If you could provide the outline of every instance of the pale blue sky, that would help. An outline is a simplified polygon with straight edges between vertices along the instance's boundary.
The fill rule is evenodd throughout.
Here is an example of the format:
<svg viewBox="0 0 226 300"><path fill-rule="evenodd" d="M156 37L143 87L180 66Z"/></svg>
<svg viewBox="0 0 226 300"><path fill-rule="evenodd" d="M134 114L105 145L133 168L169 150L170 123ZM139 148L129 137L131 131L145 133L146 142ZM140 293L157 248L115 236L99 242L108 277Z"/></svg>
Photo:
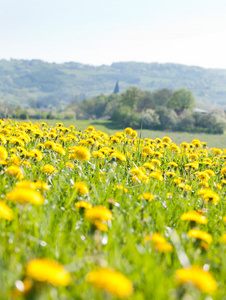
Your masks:
<svg viewBox="0 0 226 300"><path fill-rule="evenodd" d="M220 0L110 0L0 0L0 58L37 59L53 62L59 62L72 61L96 65L107 64L119 61L159 62L170 62L194 65L210 68L226 68L226 0Z"/></svg>

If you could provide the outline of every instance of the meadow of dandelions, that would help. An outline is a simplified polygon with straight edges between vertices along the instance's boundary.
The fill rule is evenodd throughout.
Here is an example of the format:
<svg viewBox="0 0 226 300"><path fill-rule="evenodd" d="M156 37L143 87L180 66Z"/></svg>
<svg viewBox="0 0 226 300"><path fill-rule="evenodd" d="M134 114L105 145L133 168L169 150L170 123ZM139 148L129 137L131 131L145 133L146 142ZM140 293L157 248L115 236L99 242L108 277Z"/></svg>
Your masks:
<svg viewBox="0 0 226 300"><path fill-rule="evenodd" d="M173 299L225 299L226 291L226 217L225 202L226 180L226 149L208 148L206 143L195 139L190 143L184 142L178 146L167 136L161 139L139 138L135 130L128 128L111 136L90 126L84 132L78 131L73 125L66 127L60 122L54 127L45 123L17 122L9 120L0 120L0 129L0 299Z"/></svg>

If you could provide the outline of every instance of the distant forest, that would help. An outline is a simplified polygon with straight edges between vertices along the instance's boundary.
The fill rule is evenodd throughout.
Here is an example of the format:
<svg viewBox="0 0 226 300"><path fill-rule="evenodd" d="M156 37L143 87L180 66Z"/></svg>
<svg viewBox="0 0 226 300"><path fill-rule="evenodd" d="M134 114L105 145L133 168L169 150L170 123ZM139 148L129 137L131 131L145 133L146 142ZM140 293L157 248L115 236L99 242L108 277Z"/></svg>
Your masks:
<svg viewBox="0 0 226 300"><path fill-rule="evenodd" d="M210 111L195 109L196 104L192 92L183 88L175 91L167 89L163 89L153 92L140 90L133 85L124 92L108 95L100 94L99 96L86 99L78 103L71 102L66 109L68 116L74 112L77 119L107 119L121 125L122 129L128 126L138 129L140 128L156 130L167 130L178 131L216 133L223 133L226 122L226 115L223 109L214 110Z"/></svg>
<svg viewBox="0 0 226 300"><path fill-rule="evenodd" d="M9 61L5 60L0 60L0 103L5 103L15 105L19 104L24 108L28 107L39 108L64 108L71 102L80 102L81 100L102 94L109 95L113 92L116 81L118 80L120 92L124 92L131 86L135 86L140 89L153 92L162 89L176 90L185 88L193 93L197 104L201 107L206 107L216 105L220 105L226 108L226 70L214 69L206 69L193 66L189 66L167 63L168 64L150 63L124 62L114 63L109 66L104 65L100 66L94 66L71 62L60 64L44 62L40 60L15 60L13 59Z"/></svg>

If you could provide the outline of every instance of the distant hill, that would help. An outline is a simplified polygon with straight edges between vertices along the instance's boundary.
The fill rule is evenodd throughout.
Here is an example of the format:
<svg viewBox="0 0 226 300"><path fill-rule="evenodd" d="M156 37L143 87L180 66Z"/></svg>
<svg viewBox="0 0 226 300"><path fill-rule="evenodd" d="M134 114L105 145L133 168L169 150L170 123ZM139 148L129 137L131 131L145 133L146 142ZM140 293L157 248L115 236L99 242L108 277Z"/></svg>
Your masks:
<svg viewBox="0 0 226 300"><path fill-rule="evenodd" d="M71 62L60 64L44 62L40 60L17 60L13 59L9 61L5 60L0 60L0 103L6 102L8 103L25 105L31 101L39 100L48 104L48 102L65 104L71 101L79 101L85 98L97 95L101 93L109 94L113 92L117 79L119 82L120 93L130 86L134 85L143 90L148 90L152 91L164 88L175 90L183 87L193 92L196 101L200 106L219 105L226 106L226 70L220 69L205 69L200 67L166 63L167 64L151 63L123 62L114 63L109 66L104 65L100 66L94 66Z"/></svg>

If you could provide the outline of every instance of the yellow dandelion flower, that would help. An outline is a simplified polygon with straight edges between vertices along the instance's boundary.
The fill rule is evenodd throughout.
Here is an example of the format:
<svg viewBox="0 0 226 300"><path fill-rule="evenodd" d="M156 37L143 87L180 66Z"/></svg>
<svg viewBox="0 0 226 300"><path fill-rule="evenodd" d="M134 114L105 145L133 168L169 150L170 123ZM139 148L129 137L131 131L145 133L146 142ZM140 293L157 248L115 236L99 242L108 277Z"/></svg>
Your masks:
<svg viewBox="0 0 226 300"><path fill-rule="evenodd" d="M47 183L46 182L42 182L38 180L34 182L35 184L36 189L44 191L49 190L49 187Z"/></svg>
<svg viewBox="0 0 226 300"><path fill-rule="evenodd" d="M99 158L105 158L105 155L100 151L93 151L92 153L92 157Z"/></svg>
<svg viewBox="0 0 226 300"><path fill-rule="evenodd" d="M32 149L30 152L31 156L35 158L39 161L41 161L43 157L43 155L41 151L37 149Z"/></svg>
<svg viewBox="0 0 226 300"><path fill-rule="evenodd" d="M42 259L35 259L29 262L26 267L26 276L32 278L37 281L46 282L50 283L55 286L65 286L69 285L70 277L67 271L58 263L54 261L44 258L40 258Z"/></svg>
<svg viewBox="0 0 226 300"><path fill-rule="evenodd" d="M191 221L201 224L207 224L208 221L207 221L206 217L195 211L190 211L181 215L180 219L184 221Z"/></svg>
<svg viewBox="0 0 226 300"><path fill-rule="evenodd" d="M83 182L76 182L73 187L73 189L76 189L78 193L78 194L83 195L88 194L89 192L89 190L87 184Z"/></svg>
<svg viewBox="0 0 226 300"><path fill-rule="evenodd" d="M138 199L142 199L142 198L146 200L151 201L155 199L155 196L154 195L147 192L142 194L138 197Z"/></svg>
<svg viewBox="0 0 226 300"><path fill-rule="evenodd" d="M217 148L212 148L213 153L216 155L221 155L223 152L221 149Z"/></svg>
<svg viewBox="0 0 226 300"><path fill-rule="evenodd" d="M92 220L92 225L97 229L101 231L102 231L106 232L108 229L107 225L104 223L105 221L98 220L94 220L93 222Z"/></svg>
<svg viewBox="0 0 226 300"><path fill-rule="evenodd" d="M14 164L15 165L19 166L21 162L20 163L20 159L18 155L14 154L12 156L11 154L10 161L10 162Z"/></svg>
<svg viewBox="0 0 226 300"><path fill-rule="evenodd" d="M171 141L170 137L166 136L162 138L162 141L165 143L169 143L167 144L171 143Z"/></svg>
<svg viewBox="0 0 226 300"><path fill-rule="evenodd" d="M195 229L188 231L188 236L192 238L193 238L204 241L208 244L210 244L212 241L212 236L206 232L201 230Z"/></svg>
<svg viewBox="0 0 226 300"><path fill-rule="evenodd" d="M152 151L151 147L147 146L144 146L142 150L142 154L147 155L145 156L150 155L153 153L153 149Z"/></svg>
<svg viewBox="0 0 226 300"><path fill-rule="evenodd" d="M202 181L208 181L210 177L209 176L207 172L198 172L197 177L199 179Z"/></svg>
<svg viewBox="0 0 226 300"><path fill-rule="evenodd" d="M133 130L131 134L130 135L131 138L134 139L137 137L137 131Z"/></svg>
<svg viewBox="0 0 226 300"><path fill-rule="evenodd" d="M92 208L92 204L88 203L90 202L83 201L79 201L75 203L75 208L78 209L82 208L83 209L88 209Z"/></svg>
<svg viewBox="0 0 226 300"><path fill-rule="evenodd" d="M157 244L158 243L166 243L166 241L164 237L160 234L158 233L153 233L151 239L151 241Z"/></svg>
<svg viewBox="0 0 226 300"><path fill-rule="evenodd" d="M189 169L198 169L199 167L199 163L196 161L190 163L186 164L185 163L185 167L187 167Z"/></svg>
<svg viewBox="0 0 226 300"><path fill-rule="evenodd" d="M128 279L122 274L116 271L105 268L101 268L101 269L96 270L89 273L86 278L88 282L92 284L96 289L106 291L112 295L112 296L120 298L125 298L129 296L133 293L133 288L132 284L129 279Z"/></svg>
<svg viewBox="0 0 226 300"><path fill-rule="evenodd" d="M175 162L173 161L167 164L170 165L168 166L175 168L179 167L177 166L179 165Z"/></svg>
<svg viewBox="0 0 226 300"><path fill-rule="evenodd" d="M112 220L113 216L110 210L106 208L103 206L96 206L86 211L86 218L90 220L91 221L98 220L105 221Z"/></svg>
<svg viewBox="0 0 226 300"><path fill-rule="evenodd" d="M163 252L167 252L169 251L170 253L173 249L172 245L169 244L161 234L157 233L153 233L151 239L151 240L154 244L154 247L156 251Z"/></svg>
<svg viewBox="0 0 226 300"><path fill-rule="evenodd" d="M1 161L5 161L7 159L8 155L8 153L5 147L1 146L0 147L0 157Z"/></svg>
<svg viewBox="0 0 226 300"><path fill-rule="evenodd" d="M202 268L193 266L191 267L177 270L176 274L177 282L180 285L188 283L192 283L201 291L207 293L213 293L217 288L217 284L216 282L210 273L205 271Z"/></svg>
<svg viewBox="0 0 226 300"><path fill-rule="evenodd" d="M22 180L22 181L17 182L16 186L18 187L29 188L36 189L36 186L34 182L26 180Z"/></svg>
<svg viewBox="0 0 226 300"><path fill-rule="evenodd" d="M43 203L43 199L41 194L37 191L31 188L26 187L16 187L15 189L10 192L6 194L6 199L7 199L12 202L16 202L21 204L30 203L40 205Z"/></svg>
<svg viewBox="0 0 226 300"><path fill-rule="evenodd" d="M144 167L150 169L150 170L154 170L155 168L154 164L150 162L145 162L143 165Z"/></svg>
<svg viewBox="0 0 226 300"><path fill-rule="evenodd" d="M203 200L206 202L212 202L213 204L217 204L220 200L220 196L216 193L212 191L211 191L204 193L203 198Z"/></svg>
<svg viewBox="0 0 226 300"><path fill-rule="evenodd" d="M198 191L198 195L204 195L204 194L209 192L213 192L211 189L207 188L203 188Z"/></svg>
<svg viewBox="0 0 226 300"><path fill-rule="evenodd" d="M163 177L161 173L157 171L153 172L149 175L152 179L153 178L160 180L158 181L163 181Z"/></svg>
<svg viewBox="0 0 226 300"><path fill-rule="evenodd" d="M46 165L40 168L40 170L48 174L57 173L58 171L55 167L49 164Z"/></svg>
<svg viewBox="0 0 226 300"><path fill-rule="evenodd" d="M5 144L7 143L7 141L4 135L2 134L0 134L0 143Z"/></svg>
<svg viewBox="0 0 226 300"><path fill-rule="evenodd" d="M215 176L215 174L213 170L209 169L204 171L206 173L211 177Z"/></svg>
<svg viewBox="0 0 226 300"><path fill-rule="evenodd" d="M2 201L0 201L0 218L2 218L8 220L12 220L13 218L13 213L11 209Z"/></svg>
<svg viewBox="0 0 226 300"><path fill-rule="evenodd" d="M163 253L166 252L172 252L173 250L172 244L171 246L170 244L166 242L164 243L158 243L154 244L154 248L156 251L163 252Z"/></svg>
<svg viewBox="0 0 226 300"><path fill-rule="evenodd" d="M217 190L222 190L222 185L220 183L216 183L218 184L215 184L215 188L219 189Z"/></svg>
<svg viewBox="0 0 226 300"><path fill-rule="evenodd" d="M133 129L129 127L125 128L125 133L129 135L131 135L133 131Z"/></svg>
<svg viewBox="0 0 226 300"><path fill-rule="evenodd" d="M188 149L189 148L189 144L186 142L184 142L180 144L180 147L184 149Z"/></svg>
<svg viewBox="0 0 226 300"><path fill-rule="evenodd" d="M78 146L74 147L72 152L73 156L74 159L78 160L82 160L89 161L91 157L91 154L88 148L81 146Z"/></svg>
<svg viewBox="0 0 226 300"><path fill-rule="evenodd" d="M23 174L20 168L21 167L16 166L18 165L13 165L9 167L8 167L5 172L7 174L14 176L19 179L22 179L23 178Z"/></svg>
<svg viewBox="0 0 226 300"><path fill-rule="evenodd" d="M126 161L126 157L123 153L119 152L114 152L109 156L113 157L122 162Z"/></svg>
<svg viewBox="0 0 226 300"><path fill-rule="evenodd" d="M73 163L69 162L66 162L65 164L66 166L71 168L72 169L75 167Z"/></svg>
<svg viewBox="0 0 226 300"><path fill-rule="evenodd" d="M132 168L129 172L134 175L137 176L141 176L145 175L143 171L145 171L145 170L138 168L134 167L136 168Z"/></svg>
<svg viewBox="0 0 226 300"><path fill-rule="evenodd" d="M160 166L161 164L161 162L157 159L152 159L151 162L154 166Z"/></svg>
<svg viewBox="0 0 226 300"><path fill-rule="evenodd" d="M176 176L177 176L175 172L174 172L169 171L165 173L166 176L172 178Z"/></svg>
<svg viewBox="0 0 226 300"><path fill-rule="evenodd" d="M198 185L203 187L208 188L209 186L209 185L208 181L202 180L204 181L199 182Z"/></svg>

